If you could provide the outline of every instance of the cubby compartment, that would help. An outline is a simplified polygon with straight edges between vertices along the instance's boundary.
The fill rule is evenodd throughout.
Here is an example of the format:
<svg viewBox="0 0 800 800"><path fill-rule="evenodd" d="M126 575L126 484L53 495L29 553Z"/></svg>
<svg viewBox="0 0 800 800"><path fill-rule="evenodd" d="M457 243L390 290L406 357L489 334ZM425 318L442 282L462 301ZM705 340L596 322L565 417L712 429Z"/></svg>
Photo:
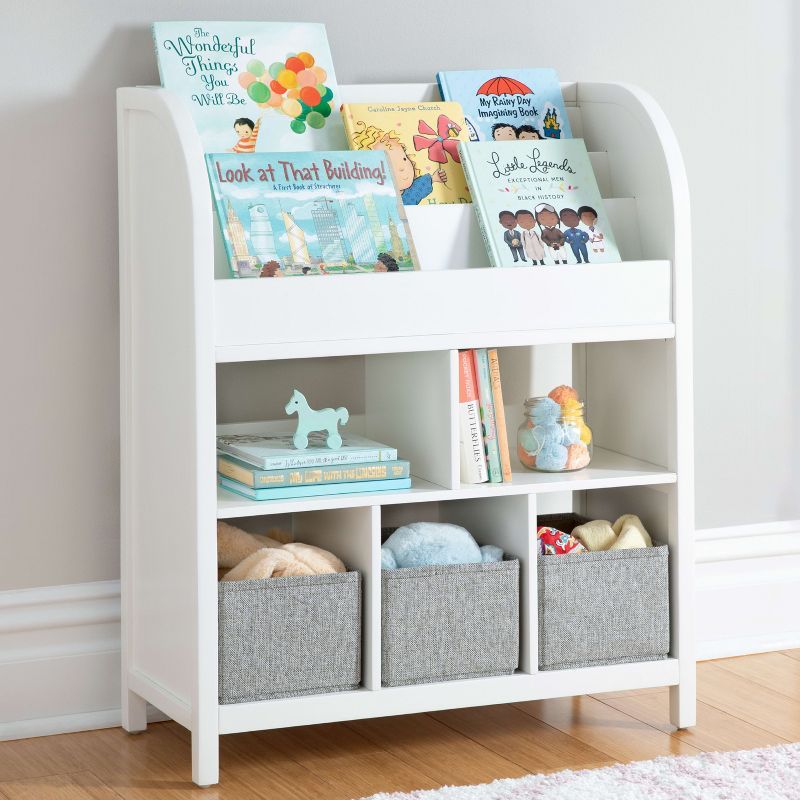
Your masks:
<svg viewBox="0 0 800 800"><path fill-rule="evenodd" d="M387 687L512 674L519 668L522 660L529 666L530 637L528 632L527 583L530 577L531 555L527 526L529 497L514 496L424 504L384 509L382 535L384 541L398 525L415 521L446 522L461 525L471 533L479 545L498 545L504 550L504 560L495 562L383 569L381 579L381 684Z"/></svg>
<svg viewBox="0 0 800 800"><path fill-rule="evenodd" d="M264 532L276 526L291 532L294 541L312 544L332 552L343 561L348 571L342 573L218 582L219 704L233 704L354 690L374 685L377 676L370 659L375 643L374 608L376 543L373 534L378 512L371 508L320 511L234 520L239 526L252 532Z"/></svg>
<svg viewBox="0 0 800 800"><path fill-rule="evenodd" d="M452 488L455 480L452 458L454 434L450 351L435 351L322 358L290 359L267 362L251 362L217 365L217 411L218 433L233 434L276 431L293 432L297 424L297 415L287 416L284 408L294 389L300 389L313 409L344 406L349 412L348 422L338 427L345 441L349 435L359 435L398 450L398 458L410 461L413 487ZM353 484L353 495L359 492L358 484ZM375 492L376 502L380 502L381 492Z"/></svg>
<svg viewBox="0 0 800 800"><path fill-rule="evenodd" d="M653 541L653 547L560 555L538 555L537 567L538 619L538 663L541 671L663 660L670 653L670 578L668 534L666 523L666 494L655 490L642 488L586 492L574 502L583 513L539 514L536 523L570 533L577 526L591 519L606 519L612 522L621 515L631 513L639 516Z"/></svg>
<svg viewBox="0 0 800 800"><path fill-rule="evenodd" d="M668 443L671 435L669 381L669 360L672 343L666 339L631 342L560 343L499 348L498 353L503 390L509 451L514 483L539 485L544 492L551 485L560 488L583 488L582 483L608 481L608 486L630 481L652 482L655 473L662 473L664 481L674 480L666 466L669 462ZM593 457L587 468L570 473L546 473L529 470L522 465L517 450L518 427L525 421L523 404L526 398L543 396L562 383L575 387L584 406L584 418L592 433ZM636 366L632 371L629 366L633 362Z"/></svg>

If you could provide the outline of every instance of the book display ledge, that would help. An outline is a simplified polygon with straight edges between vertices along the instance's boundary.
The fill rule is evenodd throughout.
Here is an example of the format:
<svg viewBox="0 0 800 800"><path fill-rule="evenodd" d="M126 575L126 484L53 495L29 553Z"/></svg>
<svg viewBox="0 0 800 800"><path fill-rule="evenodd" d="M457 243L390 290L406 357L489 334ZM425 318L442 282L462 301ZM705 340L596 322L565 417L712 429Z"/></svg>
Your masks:
<svg viewBox="0 0 800 800"><path fill-rule="evenodd" d="M693 503L691 245L687 182L679 149L667 118L650 97L631 85L580 82L561 84L574 136L584 138L623 260L616 264L491 269L471 204L405 207L422 269L418 272L266 280L230 279L213 212L202 148L186 106L166 89L143 87L118 90L121 325L123 725L129 731L145 730L148 702L192 732L193 780L203 787L218 782L220 734L572 695L669 685L672 724L689 728L695 721L695 668L693 618ZM230 704L219 703L216 521L288 514L301 540L333 549L363 580L361 686L354 691ZM353 416L349 430L394 445L412 467L411 490L254 502L216 487L217 384L225 362L253 362L267 380L277 380L286 361L313 358L336 392L338 358L361 359L364 411ZM465 524L480 542L497 544L520 561L520 668L512 675L393 687L381 687L381 529L414 518ZM549 671L539 671L535 521L541 514L567 510L610 519L622 513L638 513L661 542L669 545L670 653L665 660ZM512 483L462 485L459 474L457 350L476 347L499 347L514 474ZM586 400L595 437L594 459L584 471L556 474L526 472L513 455L523 399L560 383L573 384ZM436 86L426 84L341 86L346 103L438 100Z"/></svg>

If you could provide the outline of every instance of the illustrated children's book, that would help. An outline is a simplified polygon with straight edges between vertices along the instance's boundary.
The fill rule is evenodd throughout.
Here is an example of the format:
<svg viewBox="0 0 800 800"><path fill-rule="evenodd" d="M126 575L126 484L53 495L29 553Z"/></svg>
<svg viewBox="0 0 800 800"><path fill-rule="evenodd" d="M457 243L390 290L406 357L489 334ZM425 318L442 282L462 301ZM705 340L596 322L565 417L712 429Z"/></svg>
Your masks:
<svg viewBox="0 0 800 800"><path fill-rule="evenodd" d="M343 104L342 109L343 120L350 147L355 150L376 150L385 152L403 203L407 205L471 202L458 152L458 141L468 141L468 135L461 108L457 103L437 102L389 103L383 104L363 103Z"/></svg>
<svg viewBox="0 0 800 800"><path fill-rule="evenodd" d="M346 483L338 483L303 486L292 486L281 488L252 488L218 475L218 484L228 491L239 494L254 500L281 500L308 497L384 491L393 491L410 489L412 484L411 478L404 478L384 480Z"/></svg>
<svg viewBox="0 0 800 800"><path fill-rule="evenodd" d="M153 35L162 85L187 101L205 152L237 152L347 149L339 108L341 102L324 25L313 23L269 22L182 22L154 22Z"/></svg>
<svg viewBox="0 0 800 800"><path fill-rule="evenodd" d="M343 152L219 154L207 154L206 158L218 219L233 277L274 277L351 273L404 271L416 269L416 257L404 214L384 152Z"/></svg>
<svg viewBox="0 0 800 800"><path fill-rule="evenodd" d="M293 444L294 431L266 431L249 433L222 434L217 436L217 449L263 470L317 467L339 464L350 464L392 461L397 460L397 449L351 433L343 437L343 445L335 450L328 448L326 442L327 435L322 432L310 432L308 447L302 450L296 449Z"/></svg>
<svg viewBox="0 0 800 800"><path fill-rule="evenodd" d="M399 460L359 463L352 463L302 468L261 470L241 460L220 452L217 457L218 474L253 488L282 488L286 487L385 480L410 477L410 463L406 460Z"/></svg>
<svg viewBox="0 0 800 800"><path fill-rule="evenodd" d="M471 141L495 140L500 141L550 138L555 139L571 138L570 124L565 109L559 81L554 69L531 68L527 69L450 71L436 73L442 100L459 102L462 107Z"/></svg>
<svg viewBox="0 0 800 800"><path fill-rule="evenodd" d="M460 145L461 157L492 266L520 266L617 262L621 260L608 220L583 139L504 142L473 142Z"/></svg>

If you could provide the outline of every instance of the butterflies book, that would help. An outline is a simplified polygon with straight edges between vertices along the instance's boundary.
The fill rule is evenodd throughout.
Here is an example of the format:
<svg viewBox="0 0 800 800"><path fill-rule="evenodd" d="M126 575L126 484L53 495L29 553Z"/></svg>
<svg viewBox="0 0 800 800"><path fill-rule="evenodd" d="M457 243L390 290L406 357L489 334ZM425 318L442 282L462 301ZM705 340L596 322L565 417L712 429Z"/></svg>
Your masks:
<svg viewBox="0 0 800 800"><path fill-rule="evenodd" d="M461 103L471 141L541 139L545 138L560 139L571 138L571 131L557 75L554 70L543 68L527 69L451 71L437 73L437 80L443 100Z"/></svg>
<svg viewBox="0 0 800 800"><path fill-rule="evenodd" d="M334 150L347 148L339 107L341 102L324 25L315 23L267 22L182 22L154 22L153 35L162 86L183 98L188 104L205 152L226 152L249 153L257 151Z"/></svg>
<svg viewBox="0 0 800 800"><path fill-rule="evenodd" d="M520 266L617 262L621 260L597 185L589 157L582 139L503 143L489 142L472 142L459 145L461 157L492 266Z"/></svg>
<svg viewBox="0 0 800 800"><path fill-rule="evenodd" d="M207 154L206 159L219 224L233 277L274 277L415 270L416 256L401 204L384 153L343 151L230 154Z"/></svg>
<svg viewBox="0 0 800 800"><path fill-rule="evenodd" d="M403 203L409 205L471 202L458 152L458 141L469 141L461 108L457 103L439 102L417 103L389 103L383 104L363 103L343 104L342 109L343 122L350 147L355 150L375 150L385 152Z"/></svg>

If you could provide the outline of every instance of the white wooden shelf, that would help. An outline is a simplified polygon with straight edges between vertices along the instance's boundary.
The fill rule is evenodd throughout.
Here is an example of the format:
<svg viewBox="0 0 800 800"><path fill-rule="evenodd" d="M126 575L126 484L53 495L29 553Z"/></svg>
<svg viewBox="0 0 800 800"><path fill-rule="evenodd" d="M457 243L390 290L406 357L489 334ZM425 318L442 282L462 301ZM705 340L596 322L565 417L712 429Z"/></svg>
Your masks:
<svg viewBox="0 0 800 800"><path fill-rule="evenodd" d="M471 206L446 205L406 208L422 271L410 273L281 280L224 280L227 270L215 223L201 144L186 104L163 88L125 88L118 91L121 345L122 706L125 730L144 730L148 701L191 731L193 780L201 786L218 782L219 735L232 732L652 686L670 686L670 719L678 728L694 725L692 344L691 321L691 239L687 181L675 137L662 111L642 90L619 83L562 83L571 128L585 140L623 260L620 264L490 269ZM363 577L362 688L354 692L229 705L218 704L216 520L249 518L241 525L268 527L274 514L290 521L297 539L330 548ZM415 519L437 519L466 525L481 544L495 543L520 560L520 669L515 675L387 689L381 687L380 529ZM570 509L601 518L638 512L655 538L670 545L670 658L661 661L539 673L535 522L543 514ZM254 375L272 407L256 411L274 419L305 368L327 396L354 397L348 430L396 446L416 477L409 491L256 502L217 488L215 438L218 424L251 417L225 411L241 376ZM577 473L547 474L515 470L511 484L464 485L458 473L457 349L498 346L512 453L524 399L570 382L586 400L595 447L592 465ZM353 102L425 101L439 97L433 84L340 86L343 100Z"/></svg>
<svg viewBox="0 0 800 800"><path fill-rule="evenodd" d="M518 464L511 483L493 484L459 484L457 488L449 489L417 477L412 477L412 488L394 492L355 492L351 494L289 500L252 500L217 487L217 517L223 519L293 513L311 510L319 510L378 505L383 506L411 503L438 502L477 498L638 486L652 486L675 483L676 475L665 468L597 447L590 466L580 471L567 473L524 472Z"/></svg>
<svg viewBox="0 0 800 800"><path fill-rule="evenodd" d="M680 675L676 658L657 661L526 674L519 671L513 675L380 689L373 691L362 689L350 692L220 706L220 733L231 733L325 723L335 721L414 713L464 707L518 702L570 695L618 691L677 684Z"/></svg>

